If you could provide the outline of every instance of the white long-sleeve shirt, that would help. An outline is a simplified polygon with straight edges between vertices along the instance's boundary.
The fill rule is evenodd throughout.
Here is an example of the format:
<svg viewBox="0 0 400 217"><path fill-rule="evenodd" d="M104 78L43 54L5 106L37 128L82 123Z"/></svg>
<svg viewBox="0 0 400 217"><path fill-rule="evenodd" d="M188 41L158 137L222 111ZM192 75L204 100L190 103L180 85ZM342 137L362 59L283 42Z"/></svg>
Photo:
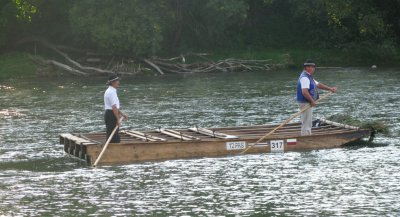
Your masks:
<svg viewBox="0 0 400 217"><path fill-rule="evenodd" d="M109 86L109 88L105 91L104 98L104 102L105 110L112 110L113 105L117 105L116 106L118 110L120 108L120 104L119 99L117 95L117 89L111 86Z"/></svg>

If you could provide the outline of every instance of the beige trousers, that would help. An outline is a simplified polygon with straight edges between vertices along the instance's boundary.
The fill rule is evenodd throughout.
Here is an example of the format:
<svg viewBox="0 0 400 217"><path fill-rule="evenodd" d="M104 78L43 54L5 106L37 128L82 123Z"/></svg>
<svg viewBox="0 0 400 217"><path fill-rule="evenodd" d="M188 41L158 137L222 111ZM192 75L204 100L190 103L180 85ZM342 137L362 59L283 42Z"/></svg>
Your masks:
<svg viewBox="0 0 400 217"><path fill-rule="evenodd" d="M301 118L301 124L302 122L301 129L301 135L303 136L307 135L311 135L312 123L312 118L313 108L311 108L306 111L302 113ZM304 106L310 105L309 104L309 103L299 103L299 106L301 110Z"/></svg>

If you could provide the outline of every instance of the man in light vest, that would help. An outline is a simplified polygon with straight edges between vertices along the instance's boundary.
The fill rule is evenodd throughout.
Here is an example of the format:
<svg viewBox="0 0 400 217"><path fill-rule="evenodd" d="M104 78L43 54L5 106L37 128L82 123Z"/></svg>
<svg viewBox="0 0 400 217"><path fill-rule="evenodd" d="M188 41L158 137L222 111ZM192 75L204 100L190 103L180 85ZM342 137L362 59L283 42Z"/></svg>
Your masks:
<svg viewBox="0 0 400 217"><path fill-rule="evenodd" d="M309 104L314 107L317 104L316 101L319 97L317 89L327 90L332 92L336 92L337 88L335 87L330 87L317 81L313 77L313 73L314 75L316 65L314 61L308 59L303 65L304 68L298 80L297 85L297 102L299 103L300 109ZM302 124L301 129L301 135L303 136L307 135L311 135L312 121L312 108L311 108L302 113L301 120Z"/></svg>

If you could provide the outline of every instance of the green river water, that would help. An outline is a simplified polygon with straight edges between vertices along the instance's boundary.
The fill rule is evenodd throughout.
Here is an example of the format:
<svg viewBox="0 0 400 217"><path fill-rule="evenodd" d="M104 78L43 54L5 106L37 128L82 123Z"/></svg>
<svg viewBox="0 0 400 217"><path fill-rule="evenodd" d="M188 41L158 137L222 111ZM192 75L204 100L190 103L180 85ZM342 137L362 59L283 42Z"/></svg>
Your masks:
<svg viewBox="0 0 400 217"><path fill-rule="evenodd" d="M59 133L104 131L103 112L103 95L107 78L61 78L26 80L0 80L0 216L305 216L400 216L400 84L400 68L370 70L366 68L343 68L339 69L318 69L315 76L318 81L338 87L339 91L317 106L313 113L315 117L327 117L333 114L344 113L361 120L380 120L390 126L390 136L379 135L372 146L360 146L294 153L250 155L151 162L120 166L110 166L93 169L65 155L58 139ZM216 127L280 123L299 110L295 100L295 87L299 70L261 72L173 75L150 77L123 78L118 94L123 108L131 117L122 127L140 130L154 129L160 127L190 127L196 125L204 127Z"/></svg>

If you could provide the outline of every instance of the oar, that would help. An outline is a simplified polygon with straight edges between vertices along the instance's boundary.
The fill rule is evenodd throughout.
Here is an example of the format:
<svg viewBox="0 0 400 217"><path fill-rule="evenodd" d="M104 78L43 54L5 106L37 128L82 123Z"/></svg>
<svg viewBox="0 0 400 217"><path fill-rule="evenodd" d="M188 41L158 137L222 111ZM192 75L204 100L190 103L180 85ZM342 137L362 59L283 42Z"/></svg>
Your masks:
<svg viewBox="0 0 400 217"><path fill-rule="evenodd" d="M114 129L106 142L103 148L98 157L93 165L93 167L96 167L98 163L101 159L111 140L119 126L117 124ZM121 117L120 120L121 123L124 118L125 117L123 117Z"/></svg>
<svg viewBox="0 0 400 217"><path fill-rule="evenodd" d="M290 121L300 115L304 112L312 107L311 104L307 104L309 105L304 106L301 110L293 115L283 122L278 126L255 142L254 144L250 145L242 152L239 154L243 154L246 152L251 148L262 141L266 138L271 135L277 130L284 126L285 125ZM319 98L316 102L319 102L331 95L334 92L328 92L328 93Z"/></svg>

